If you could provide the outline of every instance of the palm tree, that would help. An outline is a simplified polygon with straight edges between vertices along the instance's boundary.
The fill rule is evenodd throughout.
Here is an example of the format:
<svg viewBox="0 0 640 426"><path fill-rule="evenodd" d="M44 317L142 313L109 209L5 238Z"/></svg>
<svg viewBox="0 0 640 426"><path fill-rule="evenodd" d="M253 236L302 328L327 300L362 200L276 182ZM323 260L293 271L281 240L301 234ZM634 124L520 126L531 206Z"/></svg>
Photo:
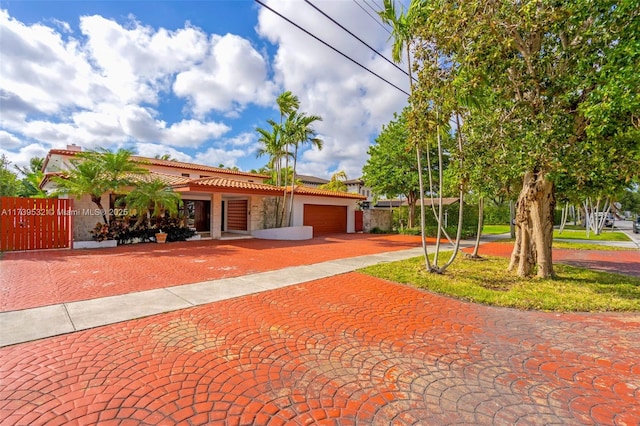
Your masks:
<svg viewBox="0 0 640 426"><path fill-rule="evenodd" d="M117 192L120 188L131 185L132 181L132 176L148 173L148 169L140 166L132 159L133 151L126 149L120 149L115 152L106 149L100 148L95 151L90 151L78 154L78 158L96 162L102 170L102 178L105 182L112 193Z"/></svg>
<svg viewBox="0 0 640 426"><path fill-rule="evenodd" d="M281 159L287 155L281 135L282 131L281 126L273 120L266 121L271 125L271 131L260 127L255 130L259 133L258 142L263 145L257 150L257 158L265 155L269 156L268 166L275 171L275 186L281 186Z"/></svg>
<svg viewBox="0 0 640 426"><path fill-rule="evenodd" d="M294 95L289 91L285 91L278 96L276 100L280 113L280 125L282 128L284 117L288 117L298 110L300 104L298 97ZM285 189L288 185L289 155L289 141L285 138L282 142L287 155L285 157L285 168L284 183ZM282 218L284 218L286 207L286 189L283 194Z"/></svg>
<svg viewBox="0 0 640 426"><path fill-rule="evenodd" d="M320 189L328 190L338 192L347 192L347 186L345 182L348 179L345 171L341 170L332 174L329 182L325 184L319 186L319 190Z"/></svg>
<svg viewBox="0 0 640 426"><path fill-rule="evenodd" d="M71 195L79 198L85 195L89 195L92 201L99 209L102 215L105 224L108 224L106 212L101 203L102 195L109 190L105 181L101 179L101 168L99 164L91 161L85 161L71 160L71 168L62 175L54 177L53 181L58 185L53 195L57 196L62 194Z"/></svg>
<svg viewBox="0 0 640 426"><path fill-rule="evenodd" d="M294 147L293 162L293 183L296 179L296 172L298 151L301 145L309 143L313 147L317 147L320 151L323 146L323 142L320 138L316 137L316 133L311 126L315 121L322 121L322 117L315 115L307 115L304 113L293 112L286 121L284 127L284 131L289 141ZM293 212L293 205L295 188L295 184L292 184L290 206L288 221L289 225L291 224Z"/></svg>
<svg viewBox="0 0 640 426"><path fill-rule="evenodd" d="M77 158L70 160L71 168L58 177L53 178L58 187L55 192L56 195L67 194L79 197L89 195L93 203L99 207L105 224L110 223L101 202L101 198L104 193L112 194L124 187L132 184L133 176L148 173L148 170L140 166L132 160L132 150L120 149L114 153L105 149L78 153Z"/></svg>
<svg viewBox="0 0 640 426"><path fill-rule="evenodd" d="M282 182L282 171L281 166L282 162L282 158L288 158L289 154L285 146L285 140L282 136L282 128L279 124L272 120L267 120L271 126L271 130L267 130L262 128L255 129L260 135L258 140L263 146L257 151L257 158L265 155L269 155L269 161L267 165L270 169L274 171L275 176L272 180L276 186L281 186ZM276 199L276 226L280 228L285 213L280 214L280 198Z"/></svg>
<svg viewBox="0 0 640 426"><path fill-rule="evenodd" d="M137 219L134 226L140 225L145 218L148 219L152 216L155 217L161 217L166 210L172 215L177 214L182 202L180 194L174 192L172 188L166 185L162 180L156 178L149 181L142 181L136 184L135 188L125 196L124 201L128 209L136 211Z"/></svg>
<svg viewBox="0 0 640 426"><path fill-rule="evenodd" d="M29 167L21 167L16 165L15 168L24 175L20 183L20 186L18 190L18 197L42 198L47 198L47 193L39 187L44 177L44 173L42 171L42 167L44 163L44 158L40 157L32 157L30 160Z"/></svg>

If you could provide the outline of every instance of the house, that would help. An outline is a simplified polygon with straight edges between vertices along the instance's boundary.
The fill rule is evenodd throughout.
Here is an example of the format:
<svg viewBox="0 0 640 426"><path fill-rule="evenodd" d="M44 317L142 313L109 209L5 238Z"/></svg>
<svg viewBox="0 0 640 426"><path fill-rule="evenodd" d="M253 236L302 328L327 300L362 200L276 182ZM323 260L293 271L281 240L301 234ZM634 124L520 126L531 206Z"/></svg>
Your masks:
<svg viewBox="0 0 640 426"><path fill-rule="evenodd" d="M365 196L367 201L372 201L374 197L373 191L370 187L366 186L362 179L351 179L344 182L347 187L347 192L359 194Z"/></svg>
<svg viewBox="0 0 640 426"><path fill-rule="evenodd" d="M322 185L326 184L330 181L329 180L313 176L296 174L296 180L300 182L303 185L308 187L317 188Z"/></svg>
<svg viewBox="0 0 640 426"><path fill-rule="evenodd" d="M269 177L264 175L176 161L133 156L132 160L150 171L141 178L147 179L160 178L181 195L186 223L204 237L220 239L225 232L251 236L254 231L270 227L265 217L267 203L284 195L285 189L264 183ZM326 233L349 233L355 230L355 212L358 202L364 199L362 195L327 191L302 185L286 188L288 201L293 190L293 205L292 226L312 226L314 235ZM88 195L74 201L74 241L91 240L90 230L102 219ZM55 182L50 178L72 167L70 161L82 151L79 147L72 145L64 149L52 149L46 156L43 167L45 177L41 186L47 191L55 189ZM116 210L115 198L105 193L102 197L102 204L105 209Z"/></svg>

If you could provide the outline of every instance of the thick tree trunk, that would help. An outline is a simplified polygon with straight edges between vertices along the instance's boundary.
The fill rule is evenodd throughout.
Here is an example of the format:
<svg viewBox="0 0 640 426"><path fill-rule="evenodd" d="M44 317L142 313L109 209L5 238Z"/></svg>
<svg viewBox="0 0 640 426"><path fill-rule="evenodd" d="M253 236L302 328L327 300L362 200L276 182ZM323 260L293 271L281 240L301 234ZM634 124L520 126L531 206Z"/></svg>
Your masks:
<svg viewBox="0 0 640 426"><path fill-rule="evenodd" d="M552 259L553 224L555 203L554 188L553 183L547 180L542 172L527 172L524 177L522 190L519 195L516 205L516 240L509 267L509 271L516 271L518 276L524 277L533 275L535 268L537 277L546 278L554 275Z"/></svg>
<svg viewBox="0 0 640 426"><path fill-rule="evenodd" d="M410 202L409 200L408 205L408 211L407 226L409 229L414 227L414 222L415 206L415 202Z"/></svg>

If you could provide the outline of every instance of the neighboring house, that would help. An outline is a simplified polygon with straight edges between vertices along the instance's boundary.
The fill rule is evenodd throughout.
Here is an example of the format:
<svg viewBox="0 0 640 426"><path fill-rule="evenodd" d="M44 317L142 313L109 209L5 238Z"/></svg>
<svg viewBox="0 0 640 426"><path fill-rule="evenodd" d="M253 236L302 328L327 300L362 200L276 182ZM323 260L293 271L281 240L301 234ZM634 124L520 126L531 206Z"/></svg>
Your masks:
<svg viewBox="0 0 640 426"><path fill-rule="evenodd" d="M353 179L349 180L346 180L345 183L347 187L347 192L359 194L365 197L367 201L372 201L374 197L373 192L370 187L367 187L362 179Z"/></svg>
<svg viewBox="0 0 640 426"><path fill-rule="evenodd" d="M299 181L302 185L313 188L317 188L320 186L329 182L329 180L312 176L306 175L302 175L296 174L296 180Z"/></svg>
<svg viewBox="0 0 640 426"><path fill-rule="evenodd" d="M364 196L369 201L373 200L374 195L370 187L365 186L363 179L353 179L344 181L344 182L347 187L347 192L352 193L358 194ZM314 176L304 175L296 175L296 179L304 185L310 187L316 188L320 186L329 182L328 179L319 178Z"/></svg>
<svg viewBox="0 0 640 426"><path fill-rule="evenodd" d="M183 210L187 224L203 236L218 239L226 232L250 235L253 231L265 228L264 216L265 202L270 198L282 196L285 189L264 183L268 176L190 163L134 156L132 160L149 169L150 174L143 175L143 179L160 178L180 194L184 203ZM292 226L310 225L314 227L314 235L324 233L355 232L355 212L357 205L364 197L356 194L340 193L303 186L295 186ZM74 241L91 240L90 230L102 219L88 195L74 202ZM55 189L55 184L51 178L69 168L71 160L82 150L73 144L66 149L52 149L44 160L43 170L45 177L41 187L48 191ZM104 194L101 202L106 210L118 208L108 194ZM289 200L291 188L287 188L288 194Z"/></svg>

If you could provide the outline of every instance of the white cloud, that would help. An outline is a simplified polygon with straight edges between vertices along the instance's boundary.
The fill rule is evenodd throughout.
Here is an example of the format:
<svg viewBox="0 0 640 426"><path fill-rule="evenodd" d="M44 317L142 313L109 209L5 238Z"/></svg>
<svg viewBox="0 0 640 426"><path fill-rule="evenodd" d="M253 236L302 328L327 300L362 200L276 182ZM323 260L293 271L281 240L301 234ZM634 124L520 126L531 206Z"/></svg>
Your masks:
<svg viewBox="0 0 640 426"><path fill-rule="evenodd" d="M319 134L324 135L325 143L322 151L311 150L303 152L300 158L299 167L304 173L327 177L331 171L345 170L350 178L360 177L362 165L367 161L366 150L372 138L393 116L393 112L400 111L407 102L407 96L310 37L266 9L262 8L259 13L258 33L279 46L274 62L274 69L277 81L300 98L302 111L321 116L323 121L313 126ZM307 5L297 1L270 1L270 6L366 67L383 76L405 90L408 85L408 78L393 66L377 56L367 48ZM342 24L379 51L389 50L388 34L354 4L341 2L315 3L326 13ZM365 24L356 26L353 22Z"/></svg>
<svg viewBox="0 0 640 426"><path fill-rule="evenodd" d="M193 158L186 154L173 148L158 144L146 143L138 143L137 146L137 154L144 157L148 157L152 158L156 156L156 155L161 156L168 154L172 160L173 159L184 162L192 162Z"/></svg>
<svg viewBox="0 0 640 426"><path fill-rule="evenodd" d="M170 87L169 78L172 74L189 68L205 58L208 48L207 37L201 30L187 26L177 31L171 31L161 28L157 30L140 24L131 18L130 28L125 28L116 22L100 16L84 16L80 20L80 27L87 40L85 48L96 66L96 73L99 73L101 83L114 95L119 102L124 104L141 102L158 103L159 91L167 91Z"/></svg>
<svg viewBox="0 0 640 426"><path fill-rule="evenodd" d="M211 43L211 53L206 60L188 70L178 74L172 89L178 96L190 99L195 114L201 116L212 110L221 111L241 111L246 104L253 103L260 105L266 105L274 99L275 87L268 79L266 60L253 48L248 40L232 34L228 34L224 36L212 36Z"/></svg>
<svg viewBox="0 0 640 426"><path fill-rule="evenodd" d="M22 141L17 137L13 134L0 129L0 146L7 149L14 149L19 147L22 145Z"/></svg>
<svg viewBox="0 0 640 426"><path fill-rule="evenodd" d="M212 147L203 152L197 153L194 157L195 163L217 167L222 164L226 167L232 167L237 166L238 160L246 155L245 150L217 148Z"/></svg>
<svg viewBox="0 0 640 426"><path fill-rule="evenodd" d="M13 168L14 165L25 168L28 168L30 164L30 159L34 157L39 157L44 158L49 150L40 144L30 144L21 148L16 152L8 151L0 147L0 155L5 155L11 161L12 165L10 168L15 172L18 171Z"/></svg>
<svg viewBox="0 0 640 426"><path fill-rule="evenodd" d="M195 120L184 120L174 124L165 130L161 140L167 145L183 147L198 147L206 140L218 138L231 129L223 124L211 122L202 122Z"/></svg>
<svg viewBox="0 0 640 426"><path fill-rule="evenodd" d="M301 111L322 116L324 120L314 126L326 143L322 152L302 149L298 170L325 177L334 171L344 169L350 177L358 177L371 139L406 103L406 96L322 45L264 8L258 8L257 43L233 34L211 34L188 23L174 30L150 26L130 16L121 22L100 15L83 16L69 24L51 16L43 23L25 24L1 9L2 47L0 54L0 98L2 105L0 122L0 143L11 160L23 158L29 151L45 153L50 148L62 148L71 142L86 148L136 146L142 155L168 153L177 158L210 164L232 166L254 160L257 146L254 124L264 125L267 118L251 116L252 125L243 128L243 116L252 106L275 107L275 98L281 90L290 90L301 99ZM408 84L406 77L302 2L278 0L272 6L363 64L404 88ZM317 5L379 50L389 50L388 34L352 2L322 2ZM275 44L276 56L268 57L269 48L257 44L266 39ZM236 133L231 136L231 122ZM182 116L173 112L182 109Z"/></svg>
<svg viewBox="0 0 640 426"><path fill-rule="evenodd" d="M5 92L21 99L34 109L50 114L57 114L65 107L90 107L93 103L91 98L92 70L77 41L71 38L66 41L53 29L40 24L28 26L10 17L6 11L0 9L0 27L2 27L2 49L0 49L0 86Z"/></svg>
<svg viewBox="0 0 640 426"><path fill-rule="evenodd" d="M227 144L234 147L241 147L251 145L256 143L257 137L256 133L251 133L245 132L233 137L226 140Z"/></svg>

